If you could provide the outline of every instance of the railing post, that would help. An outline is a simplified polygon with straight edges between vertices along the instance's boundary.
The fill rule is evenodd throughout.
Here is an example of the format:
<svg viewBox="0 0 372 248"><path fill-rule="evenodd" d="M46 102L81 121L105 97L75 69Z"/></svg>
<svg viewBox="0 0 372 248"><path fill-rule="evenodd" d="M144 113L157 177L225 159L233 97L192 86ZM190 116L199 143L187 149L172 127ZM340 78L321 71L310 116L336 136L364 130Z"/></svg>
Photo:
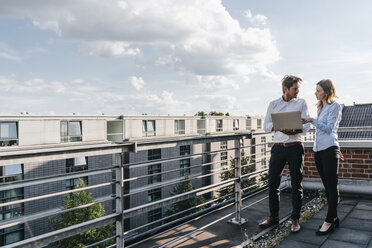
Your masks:
<svg viewBox="0 0 372 248"><path fill-rule="evenodd" d="M238 140L235 140L235 154L234 165L235 177L236 179L234 184L235 190L235 217L228 222L239 225L243 224L249 220L246 219L241 217L242 198L241 185L241 154L240 139L236 139Z"/></svg>
<svg viewBox="0 0 372 248"><path fill-rule="evenodd" d="M116 213L118 213L119 214L116 220L116 247L119 248L124 248L124 239L123 234L124 230L123 211L124 207L123 186L124 186L123 179L123 153L119 153L121 154L114 154L114 160L113 162L116 167L115 169L116 185L115 189L116 195Z"/></svg>

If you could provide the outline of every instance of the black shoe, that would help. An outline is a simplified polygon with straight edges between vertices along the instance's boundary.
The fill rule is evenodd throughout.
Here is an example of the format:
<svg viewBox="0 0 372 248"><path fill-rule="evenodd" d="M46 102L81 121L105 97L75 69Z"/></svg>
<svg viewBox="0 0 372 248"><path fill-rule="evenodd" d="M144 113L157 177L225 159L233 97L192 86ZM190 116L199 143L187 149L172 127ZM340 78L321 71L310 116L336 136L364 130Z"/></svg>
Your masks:
<svg viewBox="0 0 372 248"><path fill-rule="evenodd" d="M334 222L333 222L335 226L335 228L338 228L340 223L339 219L337 216L335 221L334 219ZM319 229L321 229L322 225L319 225Z"/></svg>
<svg viewBox="0 0 372 248"><path fill-rule="evenodd" d="M339 227L339 222L340 222L338 217L337 216L335 221L334 219L334 223L333 221L335 228L337 228Z"/></svg>
<svg viewBox="0 0 372 248"><path fill-rule="evenodd" d="M279 223L279 217L268 217L266 220L260 223L259 222L259 227L262 228L267 228L271 226Z"/></svg>
<svg viewBox="0 0 372 248"><path fill-rule="evenodd" d="M327 230L325 231L319 231L321 230L316 231L316 235L323 236L321 235L326 235L334 231L335 227L335 225L336 224L332 223L331 224Z"/></svg>

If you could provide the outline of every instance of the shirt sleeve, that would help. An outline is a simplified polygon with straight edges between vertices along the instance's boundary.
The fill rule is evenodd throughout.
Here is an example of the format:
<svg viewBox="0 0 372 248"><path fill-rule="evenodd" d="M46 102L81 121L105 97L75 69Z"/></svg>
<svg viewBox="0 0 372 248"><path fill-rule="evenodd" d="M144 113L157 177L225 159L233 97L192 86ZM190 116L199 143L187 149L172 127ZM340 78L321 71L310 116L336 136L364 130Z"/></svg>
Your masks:
<svg viewBox="0 0 372 248"><path fill-rule="evenodd" d="M314 119L313 124L316 128L321 130L329 134L335 131L337 131L339 123L340 122L342 113L340 105L336 103L329 111L327 118L327 122L326 123L322 123L320 122L316 119Z"/></svg>
<svg viewBox="0 0 372 248"><path fill-rule="evenodd" d="M301 114L301 118L310 118L306 101L304 100L303 102ZM303 124L303 133L305 133L309 131L311 127L311 123L305 123L307 124Z"/></svg>
<svg viewBox="0 0 372 248"><path fill-rule="evenodd" d="M272 132L273 125L272 121L271 114L273 110L273 102L270 102L269 106L268 107L264 122L264 130L267 132Z"/></svg>

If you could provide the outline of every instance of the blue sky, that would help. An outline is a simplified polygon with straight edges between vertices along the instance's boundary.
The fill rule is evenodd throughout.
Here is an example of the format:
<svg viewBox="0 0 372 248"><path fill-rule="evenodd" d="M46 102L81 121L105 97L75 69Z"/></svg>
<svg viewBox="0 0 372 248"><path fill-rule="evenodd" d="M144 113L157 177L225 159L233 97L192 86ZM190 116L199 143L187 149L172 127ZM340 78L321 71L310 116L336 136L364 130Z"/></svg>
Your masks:
<svg viewBox="0 0 372 248"><path fill-rule="evenodd" d="M113 114L138 115L143 113L158 115L192 115L199 111L217 111L228 112L234 115L264 115L269 102L281 95L280 79L287 74L302 76L304 80L299 95L307 100L311 115L315 114L315 83L324 78L331 78L335 84L339 102L347 104L371 102L372 76L372 20L370 13L372 2L367 0L346 1L326 0L303 1L287 0L276 1L248 0L176 0L109 0L105 1L85 0L44 1L40 0L2 0L0 7L0 114L18 114L26 111L33 114Z"/></svg>

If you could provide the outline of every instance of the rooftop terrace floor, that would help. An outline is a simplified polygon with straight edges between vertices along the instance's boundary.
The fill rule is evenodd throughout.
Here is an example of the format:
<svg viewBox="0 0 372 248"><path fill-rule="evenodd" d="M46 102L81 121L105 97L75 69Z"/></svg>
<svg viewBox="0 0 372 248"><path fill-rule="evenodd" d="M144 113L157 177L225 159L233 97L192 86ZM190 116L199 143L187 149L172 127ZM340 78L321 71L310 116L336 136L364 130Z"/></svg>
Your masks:
<svg viewBox="0 0 372 248"><path fill-rule="evenodd" d="M338 215L340 219L340 226L331 234L324 236L316 236L315 232L322 223L325 218L327 210L327 206L302 225L302 230L298 233L290 235L277 246L279 248L289 247L294 248L298 247L305 248L314 248L318 247L331 248L372 248L372 199L363 199L343 198L338 207Z"/></svg>
<svg viewBox="0 0 372 248"><path fill-rule="evenodd" d="M229 206L203 217L199 218L181 226L176 229L166 232L145 242L139 244L133 247L139 248L154 247L185 247L189 248L212 247L237 247L263 230L258 227L258 223L265 219L268 215L269 211L268 206L268 190L263 191L243 201L243 206L249 206L242 211L241 217L249 220L241 226L229 223L227 222L234 217L234 206ZM280 204L280 218L290 215L291 210L291 197L290 193L282 192ZM312 197L305 194L304 203L309 201ZM192 235L185 237L182 236L194 231ZM171 244L168 242L175 241Z"/></svg>
<svg viewBox="0 0 372 248"><path fill-rule="evenodd" d="M242 217L249 220L241 226L229 223L227 222L235 216L230 214L234 211L234 206L229 206L183 225L174 230L168 231L156 237L134 246L143 248L148 247L183 247L187 248L212 247L243 247L247 240L252 238L263 230L258 227L259 222L267 217L268 213L268 192L264 191L243 201L243 206L249 206L242 211ZM299 233L291 234L280 243L277 247L281 248L286 247L297 248L295 247L308 248L323 247L352 248L357 247L372 248L372 199L342 198L338 208L338 213L340 220L340 227L328 236L316 236L315 232L325 218L327 206L304 223L302 225L302 229ZM280 217L283 218L289 216L291 211L291 193L281 192ZM305 194L304 200L304 204L311 200L311 196ZM184 236L192 231L192 235Z"/></svg>

